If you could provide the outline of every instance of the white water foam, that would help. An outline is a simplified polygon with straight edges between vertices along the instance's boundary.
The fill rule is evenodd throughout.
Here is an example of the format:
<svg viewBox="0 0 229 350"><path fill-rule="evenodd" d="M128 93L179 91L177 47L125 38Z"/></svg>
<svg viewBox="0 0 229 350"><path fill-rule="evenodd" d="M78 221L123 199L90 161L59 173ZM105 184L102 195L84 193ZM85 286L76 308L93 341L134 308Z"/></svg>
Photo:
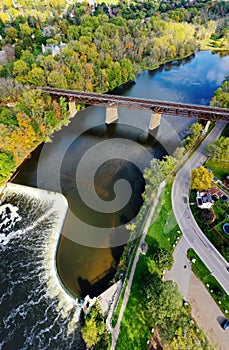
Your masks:
<svg viewBox="0 0 229 350"><path fill-rule="evenodd" d="M67 326L67 334L71 334L76 329L79 319L81 311L81 306L78 302L78 299L74 299L64 288L59 278L56 266L56 252L58 245L59 239L64 222L68 206L67 200L62 194L14 184L8 184L6 190L9 193L15 193L29 196L33 199L38 199L45 203L50 203L50 209L43 214L34 222L22 230L12 231L7 235L3 234L0 235L0 241L2 245L7 245L11 240L34 230L36 226L48 219L52 215L56 216L51 229L46 236L41 248L42 262L43 271L37 276L40 280L42 285L45 285L45 296L55 301L55 308L58 314L57 319L68 319ZM18 208L12 206L11 209L13 218L17 217L18 221L20 220L20 213L18 213ZM0 213L4 211L7 205L2 205ZM39 332L47 332L48 330L43 329ZM11 318L14 312L13 311L9 317ZM15 313L17 313L21 310L17 309ZM23 304L20 309L23 310ZM6 324L7 324L9 320L8 318Z"/></svg>

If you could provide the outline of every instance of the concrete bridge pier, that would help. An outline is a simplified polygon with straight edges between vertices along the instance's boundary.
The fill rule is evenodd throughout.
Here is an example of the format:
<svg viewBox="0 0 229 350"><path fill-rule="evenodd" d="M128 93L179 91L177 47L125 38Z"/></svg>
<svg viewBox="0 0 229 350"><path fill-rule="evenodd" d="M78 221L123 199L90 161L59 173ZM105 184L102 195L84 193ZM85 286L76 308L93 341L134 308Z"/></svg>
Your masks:
<svg viewBox="0 0 229 350"><path fill-rule="evenodd" d="M77 113L75 100L70 100L69 99L68 104L69 109L70 117L75 117L73 116Z"/></svg>
<svg viewBox="0 0 229 350"><path fill-rule="evenodd" d="M149 129L152 130L159 126L160 126L161 114L162 113L153 112L152 116L151 117L149 125Z"/></svg>
<svg viewBox="0 0 229 350"><path fill-rule="evenodd" d="M106 121L105 119L106 124L110 124L117 120L118 120L118 114L117 107L107 107L106 110Z"/></svg>

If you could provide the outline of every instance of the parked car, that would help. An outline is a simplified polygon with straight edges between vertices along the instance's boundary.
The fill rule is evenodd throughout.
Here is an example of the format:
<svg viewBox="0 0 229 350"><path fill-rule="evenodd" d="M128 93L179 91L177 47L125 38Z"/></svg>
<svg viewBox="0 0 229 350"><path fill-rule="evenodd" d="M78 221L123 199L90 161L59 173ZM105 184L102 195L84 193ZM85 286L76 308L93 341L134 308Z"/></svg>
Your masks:
<svg viewBox="0 0 229 350"><path fill-rule="evenodd" d="M225 330L229 328L229 320L227 319L226 318L222 325L223 329Z"/></svg>
<svg viewBox="0 0 229 350"><path fill-rule="evenodd" d="M228 273L229 271L229 266L225 268L227 269Z"/></svg>

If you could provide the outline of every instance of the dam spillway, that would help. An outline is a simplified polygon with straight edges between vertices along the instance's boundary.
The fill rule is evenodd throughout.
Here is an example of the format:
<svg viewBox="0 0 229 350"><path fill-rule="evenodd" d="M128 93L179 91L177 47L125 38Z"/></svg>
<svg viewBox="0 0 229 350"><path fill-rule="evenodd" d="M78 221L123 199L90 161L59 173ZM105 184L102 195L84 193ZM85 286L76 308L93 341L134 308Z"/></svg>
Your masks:
<svg viewBox="0 0 229 350"><path fill-rule="evenodd" d="M1 199L0 208L0 239L1 263L0 274L1 278L0 293L0 300L1 304L0 315L3 326L0 331L0 348L19 349L29 349L68 348L75 347L84 349L78 328L81 310L80 304L65 291L57 276L55 256L60 234L64 221L67 209L67 202L63 195L20 185L8 184Z"/></svg>

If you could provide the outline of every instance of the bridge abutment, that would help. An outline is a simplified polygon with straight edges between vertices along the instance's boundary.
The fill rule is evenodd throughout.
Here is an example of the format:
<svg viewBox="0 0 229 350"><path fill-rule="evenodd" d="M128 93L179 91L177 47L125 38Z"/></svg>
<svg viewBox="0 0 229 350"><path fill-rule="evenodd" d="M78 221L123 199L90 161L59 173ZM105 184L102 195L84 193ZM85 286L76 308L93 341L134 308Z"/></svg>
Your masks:
<svg viewBox="0 0 229 350"><path fill-rule="evenodd" d="M150 120L149 126L149 130L152 130L159 126L160 126L161 114L162 113L158 113L154 112L153 113Z"/></svg>
<svg viewBox="0 0 229 350"><path fill-rule="evenodd" d="M105 119L106 124L110 124L117 120L118 120L118 114L117 107L106 107L106 121Z"/></svg>
<svg viewBox="0 0 229 350"><path fill-rule="evenodd" d="M71 117L73 117L77 112L76 108L76 104L75 100L69 100L68 102L69 112Z"/></svg>

